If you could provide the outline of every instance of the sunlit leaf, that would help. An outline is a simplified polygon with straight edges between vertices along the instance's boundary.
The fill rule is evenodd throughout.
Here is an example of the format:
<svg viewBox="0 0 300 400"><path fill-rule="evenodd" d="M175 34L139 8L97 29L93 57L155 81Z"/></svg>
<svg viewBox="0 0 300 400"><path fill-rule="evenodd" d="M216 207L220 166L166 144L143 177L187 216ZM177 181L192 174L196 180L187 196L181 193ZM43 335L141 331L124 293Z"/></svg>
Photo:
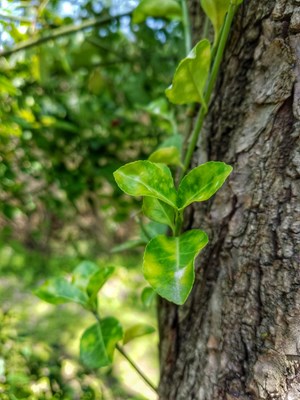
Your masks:
<svg viewBox="0 0 300 400"><path fill-rule="evenodd" d="M204 11L211 21L214 28L215 34L215 40L217 40L225 18L225 16L229 8L230 2L232 0L201 0L201 5Z"/></svg>
<svg viewBox="0 0 300 400"><path fill-rule="evenodd" d="M143 213L150 219L159 223L168 225L172 229L174 229L175 213L173 208L167 204L155 198L145 197L143 200Z"/></svg>
<svg viewBox="0 0 300 400"><path fill-rule="evenodd" d="M99 272L99 267L95 263L88 261L83 261L75 268L72 274L72 283L80 289L84 291L86 290L89 281L92 275L94 275L98 270Z"/></svg>
<svg viewBox="0 0 300 400"><path fill-rule="evenodd" d="M144 21L148 17L157 17L171 19L177 18L178 19L180 18L182 13L181 8L179 4L176 0L141 0L138 6L134 10L132 19L133 23L140 23Z"/></svg>
<svg viewBox="0 0 300 400"><path fill-rule="evenodd" d="M155 332L155 328L154 328L151 326L144 324L136 324L125 331L123 342L124 345L137 338L143 336L150 334Z"/></svg>
<svg viewBox="0 0 300 400"><path fill-rule="evenodd" d="M145 287L147 288L144 288L141 294L141 299L144 306L148 308L151 306L156 296L156 292L150 287Z"/></svg>
<svg viewBox="0 0 300 400"><path fill-rule="evenodd" d="M172 84L166 91L166 95L171 102L177 104L185 104L195 102L201 103L205 108L206 106L204 98L204 91L210 68L211 52L210 42L205 39L199 42L191 51L187 57L181 61L175 72Z"/></svg>
<svg viewBox="0 0 300 400"><path fill-rule="evenodd" d="M222 162L208 162L195 168L186 175L179 184L177 203L179 209L183 209L193 202L199 202L207 200L218 191L232 171L232 167Z"/></svg>
<svg viewBox="0 0 300 400"><path fill-rule="evenodd" d="M80 343L80 358L85 365L90 368L98 368L110 365L113 359L113 355L117 342L121 340L123 336L122 327L117 319L109 317L101 320L101 324L97 323L88 328L83 334Z"/></svg>
<svg viewBox="0 0 300 400"><path fill-rule="evenodd" d="M96 296L99 291L111 276L114 272L115 268L111 266L107 266L109 267L103 267L101 268L95 273L90 277L87 287L87 291L88 295L92 298Z"/></svg>
<svg viewBox="0 0 300 400"><path fill-rule="evenodd" d="M170 170L165 165L161 164L153 163L149 161L137 161L125 165L114 172L114 177L121 190L130 195L135 196L147 196L159 199L169 204L174 207L176 207L176 192L172 176Z"/></svg>
<svg viewBox="0 0 300 400"><path fill-rule="evenodd" d="M178 237L169 237L162 235L155 238L150 241L145 250L143 266L143 270L145 278L152 287L159 295L176 304L180 305L185 302L192 288L194 280L194 261L199 252L205 247L208 242L208 238L205 232L198 230L191 230Z"/></svg>
<svg viewBox="0 0 300 400"><path fill-rule="evenodd" d="M159 163L163 163L167 165L182 166L181 160L182 142L182 136L177 134L178 135L174 135L163 142L156 151L155 151L148 157L149 161Z"/></svg>
<svg viewBox="0 0 300 400"><path fill-rule="evenodd" d="M69 282L65 279L61 277L57 277L47 281L39 288L35 292L36 295L45 301L49 303L56 304L60 304L70 302L74 302L82 305L83 306L87 306L88 302L88 298L86 294L77 287Z"/></svg>

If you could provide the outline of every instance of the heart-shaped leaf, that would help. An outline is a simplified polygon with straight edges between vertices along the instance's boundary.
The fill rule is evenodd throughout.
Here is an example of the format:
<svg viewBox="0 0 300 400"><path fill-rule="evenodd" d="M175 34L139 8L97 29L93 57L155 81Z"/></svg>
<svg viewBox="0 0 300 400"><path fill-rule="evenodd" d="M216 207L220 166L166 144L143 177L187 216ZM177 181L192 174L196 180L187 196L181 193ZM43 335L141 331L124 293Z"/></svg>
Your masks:
<svg viewBox="0 0 300 400"><path fill-rule="evenodd" d="M133 326L125 331L123 342L124 345L137 338L143 336L150 334L155 332L155 328L154 328L151 326L144 324L137 324Z"/></svg>
<svg viewBox="0 0 300 400"><path fill-rule="evenodd" d="M80 341L80 358L85 365L90 368L98 368L107 366L111 364L113 359L113 355L117 342L121 340L123 336L123 331L119 321L111 317L101 320L101 324L97 323L88 328L83 334Z"/></svg>
<svg viewBox="0 0 300 400"><path fill-rule="evenodd" d="M204 91L209 73L211 58L211 48L209 40L204 39L199 42L191 51L188 56L181 61L175 72L172 84L166 91L166 95L171 102L177 104L186 104L196 102L200 103L207 108L204 98Z"/></svg>
<svg viewBox="0 0 300 400"><path fill-rule="evenodd" d="M201 0L201 5L205 13L211 21L214 28L215 34L215 40L216 42L218 38L227 12L228 11L231 0Z"/></svg>
<svg viewBox="0 0 300 400"><path fill-rule="evenodd" d="M174 231L175 213L173 208L167 204L157 199L149 197L145 197L143 200L143 212L146 216L152 220L169 226Z"/></svg>
<svg viewBox="0 0 300 400"><path fill-rule="evenodd" d="M199 202L207 200L218 191L232 171L232 167L222 162L208 162L195 168L186 175L182 180L179 186L177 201L177 205L179 210L183 209L193 202Z"/></svg>
<svg viewBox="0 0 300 400"><path fill-rule="evenodd" d="M147 196L156 198L176 208L176 196L177 196L171 172L167 166L162 164L153 163L149 161L136 161L123 166L114 172L114 177L121 190L130 195L135 196Z"/></svg>
<svg viewBox="0 0 300 400"><path fill-rule="evenodd" d="M180 19L182 13L181 8L179 4L176 0L163 0L165 1L157 0L142 0L139 4L135 9L133 13L133 23L140 23L144 21L149 16L153 17L157 17L171 19Z"/></svg>
<svg viewBox="0 0 300 400"><path fill-rule="evenodd" d="M194 280L194 261L199 252L205 247L208 242L208 238L205 232L198 230L191 230L178 237L169 237L162 235L156 237L149 242L145 250L143 266L144 277L159 295L176 304L181 305L185 302L192 288Z"/></svg>
<svg viewBox="0 0 300 400"><path fill-rule="evenodd" d="M47 302L53 304L60 304L70 302L74 302L80 304L84 307L88 305L88 298L86 294L77 287L65 279L61 277L57 277L47 281L39 288L34 292L38 297Z"/></svg>

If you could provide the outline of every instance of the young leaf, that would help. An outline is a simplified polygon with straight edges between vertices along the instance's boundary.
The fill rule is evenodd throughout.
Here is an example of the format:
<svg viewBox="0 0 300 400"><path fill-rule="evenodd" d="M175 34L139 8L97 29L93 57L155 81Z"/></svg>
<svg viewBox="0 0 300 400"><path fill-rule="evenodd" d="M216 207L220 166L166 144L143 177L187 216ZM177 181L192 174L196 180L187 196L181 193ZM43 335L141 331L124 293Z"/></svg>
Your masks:
<svg viewBox="0 0 300 400"><path fill-rule="evenodd" d="M84 291L86 291L86 288L88 284L90 277L94 274L99 270L99 268L95 263L88 261L82 261L74 270L72 276L72 282L75 286Z"/></svg>
<svg viewBox="0 0 300 400"><path fill-rule="evenodd" d="M178 237L169 237L162 235L155 238L150 241L145 250L143 266L144 277L159 295L176 304L181 305L185 302L192 288L194 280L194 261L199 252L205 247L208 242L208 238L205 232L198 230L191 230Z"/></svg>
<svg viewBox="0 0 300 400"><path fill-rule="evenodd" d="M114 177L121 190L130 195L135 196L147 196L156 198L176 208L176 191L171 173L168 167L162 164L153 163L149 161L136 161L123 166L114 172Z"/></svg>
<svg viewBox="0 0 300 400"><path fill-rule="evenodd" d="M181 160L182 142L182 136L177 134L167 139L161 144L157 150L152 153L148 159L153 162L162 163L169 165L182 166Z"/></svg>
<svg viewBox="0 0 300 400"><path fill-rule="evenodd" d="M182 210L190 204L194 202L199 202L207 200L219 190L232 171L232 167L222 162L208 162L195 168L184 177L180 183L178 191L177 203L178 209Z"/></svg>
<svg viewBox="0 0 300 400"><path fill-rule="evenodd" d="M211 59L211 51L210 42L206 39L199 42L191 51L188 56L181 61L175 72L172 84L166 91L166 95L171 102L177 104L185 104L195 102L201 103L205 107L207 107L204 98L204 91L209 72Z"/></svg>
<svg viewBox="0 0 300 400"><path fill-rule="evenodd" d="M137 324L133 326L125 331L123 342L124 345L133 340L139 337L147 335L155 332L155 328L154 328L151 326L144 324Z"/></svg>
<svg viewBox="0 0 300 400"><path fill-rule="evenodd" d="M143 230L142 228L140 232L140 237L144 242L146 245L149 241L149 237L150 239L150 240L157 236L157 235L166 234L168 228L164 224L153 221L151 221L143 226Z"/></svg>
<svg viewBox="0 0 300 400"><path fill-rule="evenodd" d="M174 229L175 213L173 208L167 204L157 199L149 197L144 197L143 202L143 212L148 218L152 220L169 226L173 231Z"/></svg>
<svg viewBox="0 0 300 400"><path fill-rule="evenodd" d="M143 22L148 16L154 17L158 17L170 19L174 19L175 18L180 19L181 15L181 8L179 4L176 0L163 0L165 1L157 0L141 0L141 1L134 11L132 21L137 24Z"/></svg>
<svg viewBox="0 0 300 400"><path fill-rule="evenodd" d="M215 42L219 36L225 17L226 14L229 8L230 2L232 0L201 0L201 5L205 13L211 21L214 28L215 34Z"/></svg>
<svg viewBox="0 0 300 400"><path fill-rule="evenodd" d="M141 294L141 298L142 302L145 307L149 308L153 302L156 296L156 292L150 287L145 287L147 288L144 288Z"/></svg>
<svg viewBox="0 0 300 400"><path fill-rule="evenodd" d="M98 368L107 366L111 364L113 359L113 355L117 342L121 340L123 336L123 331L119 321L111 317L101 320L101 324L97 323L88 328L83 334L80 341L80 358L85 365L90 368Z"/></svg>
<svg viewBox="0 0 300 400"><path fill-rule="evenodd" d="M34 292L38 297L47 302L53 304L60 304L70 302L74 302L86 307L88 304L88 299L87 295L78 288L63 278L57 277L47 281L39 288Z"/></svg>

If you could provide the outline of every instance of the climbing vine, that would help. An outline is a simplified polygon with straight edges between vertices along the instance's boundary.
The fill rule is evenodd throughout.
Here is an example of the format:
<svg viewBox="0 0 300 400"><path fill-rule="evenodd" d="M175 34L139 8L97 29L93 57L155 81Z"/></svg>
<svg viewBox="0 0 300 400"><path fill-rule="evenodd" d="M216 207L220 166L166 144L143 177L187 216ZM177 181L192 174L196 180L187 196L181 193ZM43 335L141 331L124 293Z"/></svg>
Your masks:
<svg viewBox="0 0 300 400"><path fill-rule="evenodd" d="M222 186L232 171L232 167L220 161L210 161L189 171L191 161L208 109L232 23L236 10L243 0L201 0L201 6L214 31L213 42L206 38L199 41L192 50L187 9L185 1L169 0L142 0L134 11L132 17L133 23L139 23L145 20L148 16L181 19L183 23L187 55L178 65L171 86L165 90L169 101L175 104L200 104L199 112L189 139L186 151L183 151L183 141L173 120L174 134L164 142L150 155L148 160L140 160L126 164L114 172L115 181L121 190L129 195L143 198L142 212L150 220L166 226L162 233L150 232L144 227L146 244L143 260L143 275L150 286L141 294L146 302L156 294L178 305L184 304L192 289L194 281L194 265L195 259L208 242L208 235L198 228L182 232L185 209L193 203L205 201L212 197ZM100 268L91 262L83 262L74 270L71 282L61 277L49 280L35 292L44 301L55 304L74 302L79 304L94 315L96 322L83 333L80 343L80 356L83 363L92 369L111 365L114 351L116 347L152 389L156 388L134 362L119 343L125 337L125 343L151 331L151 327L138 324L124 334L122 327L118 320L112 317L102 319L99 310L97 297L98 293L114 271L113 267ZM122 245L121 249L129 248L132 243ZM178 177L177 185L173 176Z"/></svg>

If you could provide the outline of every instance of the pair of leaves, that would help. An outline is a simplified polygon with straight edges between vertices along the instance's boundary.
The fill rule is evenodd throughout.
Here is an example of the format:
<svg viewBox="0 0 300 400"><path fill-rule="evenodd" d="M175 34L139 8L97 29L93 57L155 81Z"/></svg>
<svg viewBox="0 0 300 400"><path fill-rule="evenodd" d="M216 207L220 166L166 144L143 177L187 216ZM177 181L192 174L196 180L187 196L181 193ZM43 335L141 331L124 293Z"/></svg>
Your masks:
<svg viewBox="0 0 300 400"><path fill-rule="evenodd" d="M146 20L147 17L155 17L171 19L180 19L182 14L181 8L179 4L176 0L163 0L165 1L157 0L141 0L138 6L134 10L132 19L133 23L140 23Z"/></svg>
<svg viewBox="0 0 300 400"><path fill-rule="evenodd" d="M45 301L52 304L60 304L70 302L74 302L81 305L86 308L95 308L96 304L97 294L114 271L114 267L105 267L100 269L96 264L88 261L84 261L78 265L73 272L72 277L72 282L62 277L58 277L48 280L39 288L35 292L36 295Z"/></svg>
<svg viewBox="0 0 300 400"><path fill-rule="evenodd" d="M165 165L149 162L151 161L137 161L132 163L127 164L115 171L114 176L117 183L121 190L130 195L135 196L144 196L143 210L146 216L153 220L167 225L174 229L175 215L177 211L182 211L189 205L194 202L199 202L207 200L221 187L232 170L232 167L222 162L209 162L199 166L194 169L187 174L180 183L177 194L171 172Z"/></svg>
<svg viewBox="0 0 300 400"><path fill-rule="evenodd" d="M143 271L145 278L156 292L161 296L174 303L180 305L184 304L193 286L194 280L194 260L201 250L205 247L208 242L208 238L205 232L198 230L191 230L178 237L168 237L164 235L157 236L149 242L145 250L143 265Z"/></svg>

